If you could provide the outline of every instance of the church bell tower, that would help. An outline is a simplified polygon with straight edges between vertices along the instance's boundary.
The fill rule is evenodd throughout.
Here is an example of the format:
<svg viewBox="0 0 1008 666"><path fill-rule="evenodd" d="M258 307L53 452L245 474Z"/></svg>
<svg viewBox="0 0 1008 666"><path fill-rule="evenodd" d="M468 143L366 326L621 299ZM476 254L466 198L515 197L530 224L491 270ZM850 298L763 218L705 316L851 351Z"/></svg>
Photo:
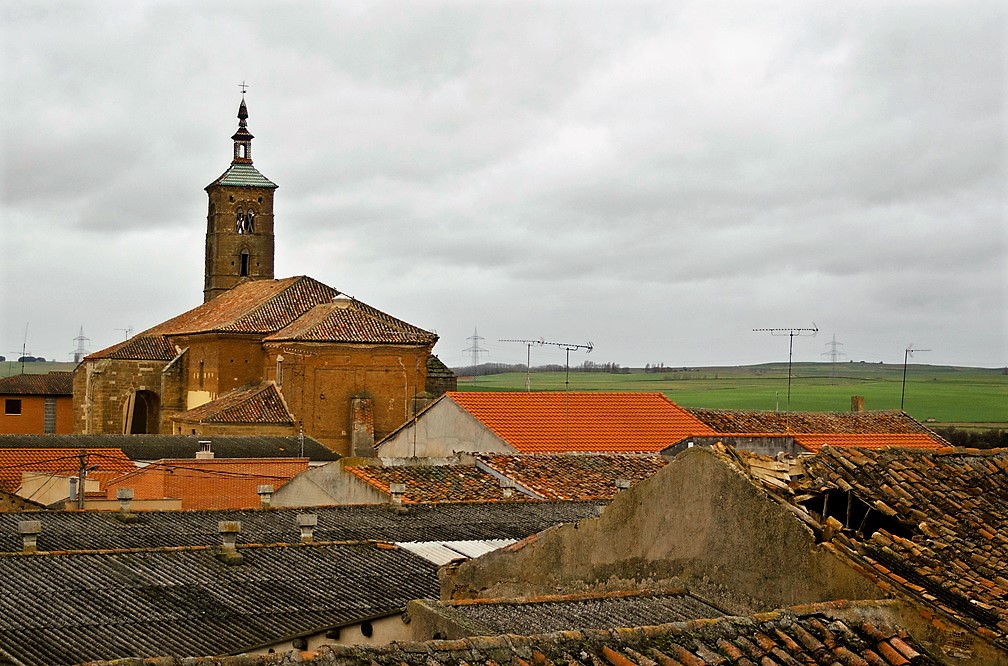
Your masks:
<svg viewBox="0 0 1008 666"><path fill-rule="evenodd" d="M247 128L248 113L243 93L237 116L239 120L237 132L231 137L234 144L233 158L230 167L218 178L205 188L209 199L207 220L204 303L245 281L274 278L274 232L273 199L277 185L266 178L252 165L251 150L252 135Z"/></svg>

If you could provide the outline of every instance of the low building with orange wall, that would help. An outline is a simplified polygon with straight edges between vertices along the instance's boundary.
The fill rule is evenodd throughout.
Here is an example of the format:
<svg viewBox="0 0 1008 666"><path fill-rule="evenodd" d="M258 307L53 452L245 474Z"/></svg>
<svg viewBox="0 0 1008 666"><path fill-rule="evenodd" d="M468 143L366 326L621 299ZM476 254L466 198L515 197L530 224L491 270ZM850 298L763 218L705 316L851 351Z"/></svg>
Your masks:
<svg viewBox="0 0 1008 666"><path fill-rule="evenodd" d="M0 434L67 434L73 432L73 380L71 372L51 372L46 374L23 374L0 379L0 401L4 408L0 418Z"/></svg>

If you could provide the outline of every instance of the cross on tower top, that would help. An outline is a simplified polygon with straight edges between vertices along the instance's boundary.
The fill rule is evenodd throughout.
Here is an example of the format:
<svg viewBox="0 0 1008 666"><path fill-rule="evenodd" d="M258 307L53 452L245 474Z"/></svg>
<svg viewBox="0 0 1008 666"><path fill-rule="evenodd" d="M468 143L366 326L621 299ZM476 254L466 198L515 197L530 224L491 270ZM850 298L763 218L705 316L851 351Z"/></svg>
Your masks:
<svg viewBox="0 0 1008 666"><path fill-rule="evenodd" d="M244 80L239 84L241 91L243 97L246 91L250 86L247 85Z"/></svg>

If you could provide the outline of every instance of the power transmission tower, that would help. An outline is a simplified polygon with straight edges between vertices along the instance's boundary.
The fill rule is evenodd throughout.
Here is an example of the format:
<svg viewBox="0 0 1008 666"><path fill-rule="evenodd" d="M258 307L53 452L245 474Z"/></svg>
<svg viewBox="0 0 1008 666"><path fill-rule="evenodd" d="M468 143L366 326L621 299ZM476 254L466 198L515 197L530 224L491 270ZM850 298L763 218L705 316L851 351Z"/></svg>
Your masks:
<svg viewBox="0 0 1008 666"><path fill-rule="evenodd" d="M775 336L782 336L787 335L789 339L788 380L787 405L785 412L790 413L790 401L792 370L793 340L796 337L804 337L808 336L815 337L819 330L813 321L813 328L761 328L753 329L754 332L769 332Z"/></svg>
<svg viewBox="0 0 1008 666"><path fill-rule="evenodd" d="M73 339L77 344L76 349L72 352L73 360L76 364L80 362L88 352L86 345L91 340L83 335L83 326L80 327L79 335Z"/></svg>
<svg viewBox="0 0 1008 666"><path fill-rule="evenodd" d="M903 368L903 374L901 396L901 412L904 408L905 389L907 369L907 362L909 357L911 357L914 352L933 351L929 349L913 349L913 343L911 343L906 347Z"/></svg>
<svg viewBox="0 0 1008 666"><path fill-rule="evenodd" d="M544 341L542 337L537 340L519 339L500 339L499 342L508 342L525 344L527 348L527 362L526 385L526 391L531 392L530 369L530 350L532 345L543 345Z"/></svg>
<svg viewBox="0 0 1008 666"><path fill-rule="evenodd" d="M489 353L487 349L480 347L480 342L484 340L484 338L478 335L478 330L474 326L474 334L466 339L472 343L469 348L462 350L464 353L471 354L471 365L474 378L476 375L476 369L479 364L479 358L480 354L485 354Z"/></svg>
<svg viewBox="0 0 1008 666"><path fill-rule="evenodd" d="M836 374L836 365L838 357L847 356L847 354L841 350L843 343L836 342L835 334L833 334L832 341L828 343L826 343L827 351L821 353L821 356L829 356L831 363L831 383L835 382Z"/></svg>

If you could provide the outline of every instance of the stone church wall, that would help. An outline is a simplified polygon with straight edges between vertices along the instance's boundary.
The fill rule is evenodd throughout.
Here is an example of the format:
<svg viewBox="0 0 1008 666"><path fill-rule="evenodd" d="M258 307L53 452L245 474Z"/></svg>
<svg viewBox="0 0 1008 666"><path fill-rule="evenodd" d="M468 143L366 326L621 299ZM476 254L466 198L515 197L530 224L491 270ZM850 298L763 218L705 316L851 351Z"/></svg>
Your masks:
<svg viewBox="0 0 1008 666"><path fill-rule="evenodd" d="M74 371L74 432L82 434L123 434L126 422L126 406L131 397L141 390L157 397L156 419L150 424L149 431L160 432L160 418L164 408L162 397L162 374L167 362L146 360L97 359L82 362Z"/></svg>

